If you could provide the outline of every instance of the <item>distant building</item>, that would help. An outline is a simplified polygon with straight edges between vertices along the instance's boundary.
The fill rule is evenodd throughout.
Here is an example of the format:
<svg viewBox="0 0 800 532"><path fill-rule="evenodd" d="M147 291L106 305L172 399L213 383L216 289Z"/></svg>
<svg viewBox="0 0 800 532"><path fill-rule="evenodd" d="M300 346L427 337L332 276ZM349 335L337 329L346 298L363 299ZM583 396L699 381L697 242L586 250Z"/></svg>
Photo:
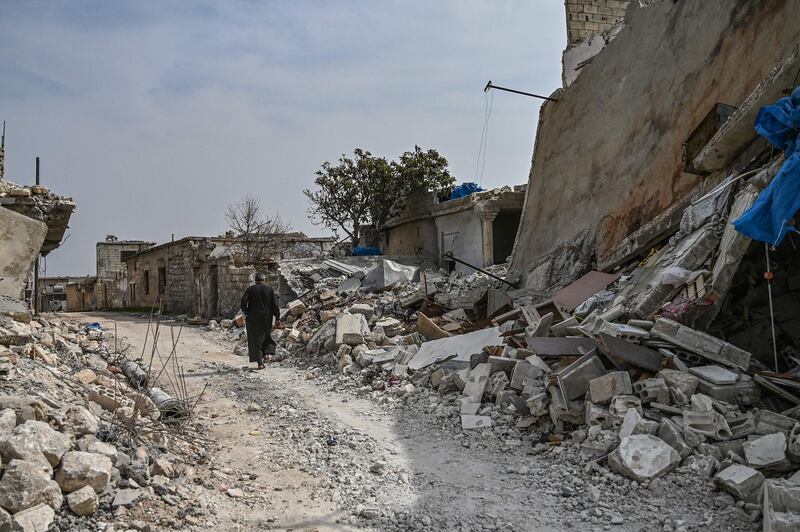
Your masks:
<svg viewBox="0 0 800 532"><path fill-rule="evenodd" d="M421 255L439 266L458 271L473 271L469 267L447 260L446 255L450 254L474 266L482 267L505 262L512 252L523 208L526 185L504 187L472 194L458 199L442 200L433 192L422 193L409 198L400 214L383 225L380 238L382 252L387 255Z"/></svg>
<svg viewBox="0 0 800 532"><path fill-rule="evenodd" d="M217 237L201 237L191 236L149 248L126 259L127 275L126 298L130 307L157 307L163 304L163 309L172 313L206 317L233 316L238 309L241 296L246 287L251 284L256 270L255 266L246 264L243 247L240 241L230 235ZM319 256L329 253L335 243L333 237L311 238L300 232L282 235L280 248L276 254L257 268L268 275L268 282L278 286L277 261L286 258L295 258Z"/></svg>
<svg viewBox="0 0 800 532"><path fill-rule="evenodd" d="M126 261L131 257L155 245L155 243L138 240L119 240L115 235L108 235L104 242L96 243L96 276L94 300L98 309L121 308L129 306L129 302L126 297L127 278Z"/></svg>

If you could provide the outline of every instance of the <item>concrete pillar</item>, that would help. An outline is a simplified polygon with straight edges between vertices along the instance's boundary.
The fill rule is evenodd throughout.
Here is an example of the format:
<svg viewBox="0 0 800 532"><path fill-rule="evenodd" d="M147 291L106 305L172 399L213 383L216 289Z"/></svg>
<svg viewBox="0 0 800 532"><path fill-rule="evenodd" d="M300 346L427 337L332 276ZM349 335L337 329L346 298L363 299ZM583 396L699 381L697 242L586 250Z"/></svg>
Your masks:
<svg viewBox="0 0 800 532"><path fill-rule="evenodd" d="M479 212L482 224L483 256L483 266L485 267L493 265L493 221L500 212L497 210L484 210Z"/></svg>

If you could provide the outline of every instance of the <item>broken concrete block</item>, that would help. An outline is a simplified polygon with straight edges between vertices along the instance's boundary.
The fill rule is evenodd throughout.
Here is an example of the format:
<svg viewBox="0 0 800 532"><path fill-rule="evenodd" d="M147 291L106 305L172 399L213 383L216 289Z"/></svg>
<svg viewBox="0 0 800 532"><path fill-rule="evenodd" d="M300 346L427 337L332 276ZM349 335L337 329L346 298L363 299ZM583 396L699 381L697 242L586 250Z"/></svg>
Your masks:
<svg viewBox="0 0 800 532"><path fill-rule="evenodd" d="M362 314L368 320L372 319L374 313L374 309L372 305L365 303L356 303L348 308L348 312L351 314Z"/></svg>
<svg viewBox="0 0 800 532"><path fill-rule="evenodd" d="M636 409L641 414L643 414L640 398L632 395L619 395L612 398L609 407L609 411L611 415L621 420L625 417L625 415L629 409Z"/></svg>
<svg viewBox="0 0 800 532"><path fill-rule="evenodd" d="M633 343L605 334L601 334L600 337L608 352L613 357L649 371L656 372L660 370L662 361L664 357L659 353L644 346Z"/></svg>
<svg viewBox="0 0 800 532"><path fill-rule="evenodd" d="M765 479L764 475L752 468L739 464L733 464L720 471L716 476L714 480L717 485L737 498L746 502L755 502L761 489Z"/></svg>
<svg viewBox="0 0 800 532"><path fill-rule="evenodd" d="M303 314L307 309L306 305L300 299L289 302L287 306L289 313L293 316L299 316Z"/></svg>
<svg viewBox="0 0 800 532"><path fill-rule="evenodd" d="M629 395L633 393L633 389L631 383L629 373L624 371L613 371L589 381L589 395L592 402L596 404L608 404L614 396L621 395Z"/></svg>
<svg viewBox="0 0 800 532"><path fill-rule="evenodd" d="M503 371L510 378L516 365L517 365L519 361L515 359L503 358L505 357L488 356L487 362L491 364L493 368L493 373L499 371Z"/></svg>
<svg viewBox="0 0 800 532"><path fill-rule="evenodd" d="M650 336L648 330L628 324L615 323L611 322L604 322L599 331L599 333L604 333L619 339L634 343L639 343Z"/></svg>
<svg viewBox="0 0 800 532"><path fill-rule="evenodd" d="M633 385L634 391L643 404L654 402L658 402L662 404L669 404L670 398L669 389L663 379L659 378L651 378L636 382Z"/></svg>
<svg viewBox="0 0 800 532"><path fill-rule="evenodd" d="M546 415L548 411L549 398L545 392L540 392L530 396L526 402L530 416L539 417Z"/></svg>
<svg viewBox="0 0 800 532"><path fill-rule="evenodd" d="M658 318L651 333L680 347L723 365L743 370L747 370L749 366L750 353L740 349L711 335L695 330L668 319Z"/></svg>
<svg viewBox="0 0 800 532"><path fill-rule="evenodd" d="M68 493L89 485L98 493L102 492L108 484L111 476L112 463L108 457L99 454L76 451L69 451L63 457L60 466L56 472L55 478L62 490Z"/></svg>
<svg viewBox="0 0 800 532"><path fill-rule="evenodd" d="M607 409L599 405L596 405L589 401L585 401L585 423L590 427L595 426L599 426L605 429L609 429L613 427L614 423L614 419L609 413Z"/></svg>
<svg viewBox="0 0 800 532"><path fill-rule="evenodd" d="M718 400L734 404L745 405L753 405L757 403L761 396L761 387L756 384L748 374L742 374L737 382L733 384L714 384L708 381L702 379L699 381L697 391Z"/></svg>
<svg viewBox="0 0 800 532"><path fill-rule="evenodd" d="M720 384L724 385L729 384L733 384L737 382L739 375L736 373L717 365L708 365L706 366L691 367L689 371L696 376L713 384Z"/></svg>
<svg viewBox="0 0 800 532"><path fill-rule="evenodd" d="M363 344L365 336L369 334L370 330L365 316L361 314L340 314L336 320L336 345L346 344L351 346Z"/></svg>
<svg viewBox="0 0 800 532"><path fill-rule="evenodd" d="M543 370L529 361L528 359L524 359L515 364L511 377L510 387L518 390L522 390L526 380L532 380L543 376L544 374Z"/></svg>
<svg viewBox="0 0 800 532"><path fill-rule="evenodd" d="M481 403L471 402L466 397L461 399L461 405L460 411L461 415L476 415L481 406Z"/></svg>
<svg viewBox="0 0 800 532"><path fill-rule="evenodd" d="M743 444L744 456L748 465L755 468L766 468L781 467L786 464L786 459L787 437L781 432L755 438Z"/></svg>
<svg viewBox="0 0 800 532"><path fill-rule="evenodd" d="M461 415L462 430L467 430L484 428L488 428L492 426L492 420L491 416L467 415Z"/></svg>
<svg viewBox="0 0 800 532"><path fill-rule="evenodd" d="M687 372L669 369L663 369L658 374L665 382L670 391L670 396L673 403L677 405L683 405L688 403L692 394L694 394L697 390L699 379Z"/></svg>
<svg viewBox="0 0 800 532"><path fill-rule="evenodd" d="M639 414L637 410L632 408L627 411L624 418L620 429L619 436L621 438L637 434L648 434L655 435L658 430L658 423L645 419Z"/></svg>
<svg viewBox="0 0 800 532"><path fill-rule="evenodd" d="M589 388L590 381L605 374L605 368L601 360L595 354L588 354L583 356L557 374L558 384L567 400L575 400L585 395Z"/></svg>
<svg viewBox="0 0 800 532"><path fill-rule="evenodd" d="M764 484L763 494L764 532L794 532L800 529L800 485L785 479L767 479Z"/></svg>
<svg viewBox="0 0 800 532"><path fill-rule="evenodd" d="M0 483L0 505L12 513L16 513L40 504L46 504L57 510L61 505L63 501L60 488L38 464L21 460L12 460L7 467Z"/></svg>
<svg viewBox="0 0 800 532"><path fill-rule="evenodd" d="M471 370L468 377L463 390L463 395L469 398L470 402L480 403L488 385L492 369L491 364L483 363Z"/></svg>
<svg viewBox="0 0 800 532"><path fill-rule="evenodd" d="M396 318L388 317L384 317L376 322L376 327L382 327L387 338L391 338L397 335L402 331L404 327L402 322Z"/></svg>
<svg viewBox="0 0 800 532"><path fill-rule="evenodd" d="M550 398L550 402L548 410L553 423L557 425L563 421L578 425L585 419L585 407L583 402L566 400L560 388L556 386L549 386L548 391Z"/></svg>
<svg viewBox="0 0 800 532"><path fill-rule="evenodd" d="M756 434L763 435L771 434L777 432L783 432L788 435L792 432L797 422L796 420L787 416L767 410L759 410L754 417L755 426L754 431Z"/></svg>
<svg viewBox="0 0 800 532"><path fill-rule="evenodd" d="M428 341L423 343L418 351L413 357L409 364L410 369L415 371L440 361L447 359L459 361L469 361L471 356L482 351L486 346L498 346L504 343L498 327L493 327L437 340Z"/></svg>
<svg viewBox="0 0 800 532"><path fill-rule="evenodd" d="M71 511L80 516L86 516L91 515L97 511L99 504L98 494L89 486L84 486L84 487L67 495L67 502Z"/></svg>
<svg viewBox="0 0 800 532"><path fill-rule="evenodd" d="M619 447L608 456L608 464L612 471L639 482L645 482L664 475L673 469L680 463L678 452L658 437L647 434L639 434L625 437L621 439Z"/></svg>
<svg viewBox="0 0 800 532"><path fill-rule="evenodd" d="M727 422L723 416L716 412L711 411L699 412L683 411L683 419L685 435L691 431L698 433L716 440L726 440L731 438L732 434Z"/></svg>
<svg viewBox="0 0 800 532"><path fill-rule="evenodd" d="M713 404L713 400L709 397L704 394L693 394L690 401L691 411L697 413L712 412L714 411Z"/></svg>
<svg viewBox="0 0 800 532"><path fill-rule="evenodd" d="M663 418L660 423L658 429L657 436L666 442L674 449L677 451L681 459L684 459L692 453L692 449L686 443L677 425L672 421L666 418Z"/></svg>

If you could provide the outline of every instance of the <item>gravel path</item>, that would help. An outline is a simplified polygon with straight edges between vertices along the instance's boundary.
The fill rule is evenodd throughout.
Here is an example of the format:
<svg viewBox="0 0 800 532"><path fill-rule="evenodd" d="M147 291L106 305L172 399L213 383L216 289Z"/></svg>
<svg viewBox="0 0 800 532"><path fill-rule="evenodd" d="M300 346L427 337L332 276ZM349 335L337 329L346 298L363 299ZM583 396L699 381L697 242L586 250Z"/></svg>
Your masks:
<svg viewBox="0 0 800 532"><path fill-rule="evenodd" d="M192 394L209 384L197 412L218 444L211 467L198 467L198 505L180 526L196 530L642 530L757 530L730 496L713 491L711 481L694 469L685 468L647 486L637 485L581 459L571 445L545 446L514 430L464 433L457 426L456 403L426 390L418 390L404 402L370 395L353 385L352 378L331 375L326 368L307 369L288 362L257 373L246 370L246 359L233 355L210 335L196 328L184 328L178 350ZM98 321L123 336L136 348L144 340L147 323L138 317L96 313L83 315L87 321Z"/></svg>

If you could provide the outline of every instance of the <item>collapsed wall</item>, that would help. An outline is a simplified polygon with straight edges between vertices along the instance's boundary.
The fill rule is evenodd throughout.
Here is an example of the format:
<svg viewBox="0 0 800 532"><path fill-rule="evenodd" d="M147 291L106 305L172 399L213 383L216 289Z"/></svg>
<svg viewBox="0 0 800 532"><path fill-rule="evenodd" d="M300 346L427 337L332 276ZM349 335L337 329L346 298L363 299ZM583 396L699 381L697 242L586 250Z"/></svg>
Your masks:
<svg viewBox="0 0 800 532"><path fill-rule="evenodd" d="M675 231L689 198L716 185L725 174L722 170L705 176L684 172L683 145L718 102L738 107L800 39L800 4L783 0L749 0L740 2L714 3L690 0L675 3L662 1L641 9L636 2L629 5L621 32L584 68L572 85L554 95L558 101L542 105L522 221L515 245L509 276L529 288L546 293L571 281L592 267L607 270L647 254L650 244ZM652 233L632 246L627 237L654 220Z"/></svg>

